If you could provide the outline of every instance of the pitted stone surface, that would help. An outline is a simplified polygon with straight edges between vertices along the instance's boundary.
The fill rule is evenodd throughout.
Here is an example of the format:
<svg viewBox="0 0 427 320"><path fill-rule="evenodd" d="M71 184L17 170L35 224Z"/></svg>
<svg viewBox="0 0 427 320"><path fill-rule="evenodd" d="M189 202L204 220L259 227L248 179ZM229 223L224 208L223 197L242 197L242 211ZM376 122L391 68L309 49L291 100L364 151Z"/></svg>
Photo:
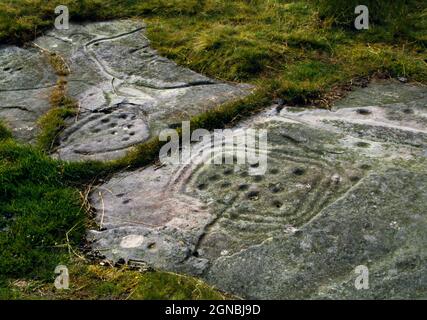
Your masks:
<svg viewBox="0 0 427 320"><path fill-rule="evenodd" d="M83 156L96 154L104 159L121 157L123 150L137 144L142 141L146 140L150 135L147 123L143 120L144 116L140 109L136 106L123 103L115 106L107 113L93 113L79 121L77 125L72 125L64 131L64 137L62 140L61 152L69 154L68 160L78 160Z"/></svg>
<svg viewBox="0 0 427 320"><path fill-rule="evenodd" d="M426 298L426 248L427 240L425 233L427 225L426 221L425 202L427 198L427 175L400 169L390 169L376 173L372 172L343 197L323 210L316 219L300 228L298 232L292 235L267 239L260 245L251 247L232 256L226 256L216 260L208 272L207 279L221 288L251 298L307 299L311 298L360 299L409 298ZM368 266L370 272L369 281L370 290L356 290L355 285L356 277L355 268L360 265ZM402 196L402 189L412 196Z"/></svg>
<svg viewBox="0 0 427 320"><path fill-rule="evenodd" d="M52 30L34 41L37 46L45 51L59 54L67 64L71 73L66 77L68 94L79 103L78 117L70 119L67 129L61 134L55 156L65 160L108 160L120 158L135 145L157 135L161 129L180 122L225 102L242 97L250 93L251 87L247 85L238 85L219 82L177 65L173 62L160 56L150 47L150 43L145 34L145 24L135 20L90 23L81 25L72 24L68 30ZM36 120L49 109L49 95L57 80L56 76L43 53L35 49L11 47L0 47L0 117L4 119L16 133L17 137L30 141L34 140L37 130Z"/></svg>
<svg viewBox="0 0 427 320"><path fill-rule="evenodd" d="M59 158L67 160L106 160L120 158L135 144L143 142L153 135L157 135L160 130L227 101L247 95L250 91L250 86L221 83L182 67L167 59L159 56L150 46L149 40L145 37L145 25L141 22L131 20L95 23L83 25L72 25L69 30L53 30L35 41L41 47L60 54L69 64L71 71L68 88L69 94L78 101L81 113L78 121L63 133L57 153ZM128 132L119 129L114 131L113 138L109 126L98 126L91 120L96 113L105 113L104 118L114 122L117 114L127 113L132 118L123 122L133 121L135 135L128 136Z"/></svg>
<svg viewBox="0 0 427 320"><path fill-rule="evenodd" d="M421 86L404 85L389 81L374 83L367 88L357 90L330 111L286 107L279 112L274 108L241 124L232 130L238 135L249 129L268 129L268 171L263 175L250 175L251 165L226 164L218 165L196 162L177 165L153 166L133 172L120 173L91 194L91 201L105 230L90 232L94 248L113 260L122 259L147 261L152 267L199 275L220 288L247 298L263 299L280 298L391 298L427 297L427 240L425 231L427 227L427 130L424 124L427 116L427 89ZM369 266L371 291L356 290L354 283L357 276L354 270L359 265ZM145 240L137 247L127 248L121 245L128 236L141 235ZM202 151L209 146L201 142L193 145L193 161L205 157ZM365 102L357 106L357 96L375 102L374 107Z"/></svg>
<svg viewBox="0 0 427 320"><path fill-rule="evenodd" d="M49 95L56 82L56 75L45 57L37 50L6 46L0 46L0 119L5 121L11 128L15 136L25 141L32 141L35 137L37 133L36 120L49 109Z"/></svg>

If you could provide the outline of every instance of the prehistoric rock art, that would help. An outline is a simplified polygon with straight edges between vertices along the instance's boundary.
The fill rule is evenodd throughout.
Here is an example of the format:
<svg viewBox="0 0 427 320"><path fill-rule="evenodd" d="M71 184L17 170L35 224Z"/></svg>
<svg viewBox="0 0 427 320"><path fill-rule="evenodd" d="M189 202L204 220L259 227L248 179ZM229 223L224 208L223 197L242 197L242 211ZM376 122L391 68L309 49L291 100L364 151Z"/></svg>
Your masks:
<svg viewBox="0 0 427 320"><path fill-rule="evenodd" d="M57 52L67 60L71 69L71 74L68 78L69 84L69 94L79 102L81 113L77 122L73 124L64 132L57 153L60 158L68 160L95 159L103 160L121 157L133 146L144 141L149 137L157 134L159 130L226 101L249 94L249 86L240 86L221 83L179 66L169 60L159 56L149 45L149 41L145 36L145 25L140 21L121 21L72 26L69 30L53 30L35 42L47 50Z"/></svg>
<svg viewBox="0 0 427 320"><path fill-rule="evenodd" d="M156 135L160 130L227 101L248 95L251 86L222 83L178 66L173 62L160 56L149 46L149 42L145 35L145 25L141 22L130 20L93 23L83 25L70 25L70 30L52 30L34 41L37 46L48 52L53 52L63 57L71 72L66 78L68 94L79 103L79 116L69 121L68 127L60 136L60 145L56 153L59 158L66 160L106 160L120 158L133 146L146 140L151 136ZM12 47L0 48L0 61L8 62L0 72L0 94L3 99L0 103L0 112L16 131L22 131L26 128L34 129L36 119L49 109L49 88L55 86L56 78L42 53L34 49L23 49ZM27 140L34 138L33 134L27 136ZM27 94L23 95L21 90L28 90Z"/></svg>
<svg viewBox="0 0 427 320"><path fill-rule="evenodd" d="M176 165L154 165L132 172L119 173L93 191L90 197L100 228L89 232L92 247L113 261L131 260L157 268L197 275L224 290L249 298L390 298L423 297L427 296L427 210L427 92L426 87L384 80L354 91L346 98L338 102L332 111L286 107L280 110L275 107L232 128L238 136L250 129L268 129L268 171L263 175L250 175L252 164L207 164L204 151L210 146L201 142L193 145L193 162ZM54 30L35 40L38 47L62 56L72 72L66 77L68 94L80 104L78 117L71 119L62 134L55 155L61 159L78 161L88 159L108 160L121 157L131 148L168 127L219 104L249 94L251 87L218 82L181 67L155 53L145 36L145 26L140 21L125 21L71 25L69 30ZM17 138L32 142L37 134L36 120L49 109L49 95L58 80L44 53L36 48L0 47L0 117L10 125ZM356 290L354 269L359 265L366 265L370 272L370 290Z"/></svg>
<svg viewBox="0 0 427 320"><path fill-rule="evenodd" d="M427 216L425 205L427 198L427 144L426 115L427 91L425 87L387 82L380 82L355 91L337 105L332 111L294 108L285 108L279 112L274 108L243 123L234 129L237 135L250 128L268 128L268 172L264 175L248 175L249 165L223 165L188 163L180 165L151 166L144 169L119 174L93 192L90 199L97 212L101 229L89 232L94 248L115 262L119 259L143 261L156 268L196 274L222 289L249 298L398 297L420 297L426 294ZM354 285L355 269L359 265L369 266L372 291L357 291ZM194 158L201 157L206 144L194 144ZM357 97L364 97L359 105ZM376 101L374 106L369 105L369 101Z"/></svg>

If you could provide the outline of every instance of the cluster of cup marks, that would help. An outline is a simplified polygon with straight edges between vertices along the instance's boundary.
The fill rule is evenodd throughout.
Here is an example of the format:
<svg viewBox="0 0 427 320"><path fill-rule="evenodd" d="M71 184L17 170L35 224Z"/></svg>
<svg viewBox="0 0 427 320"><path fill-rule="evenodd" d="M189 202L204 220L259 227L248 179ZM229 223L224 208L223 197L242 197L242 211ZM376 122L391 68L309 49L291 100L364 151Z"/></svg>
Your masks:
<svg viewBox="0 0 427 320"><path fill-rule="evenodd" d="M240 220L243 218L234 210L227 210L235 205L241 205L248 202L259 209L255 213L260 222L268 223L272 221L300 225L306 221L319 210L326 205L344 189L348 186L346 177L336 174L343 169L338 167L332 168L322 161L312 161L296 156L286 155L286 150L269 150L267 172L263 175L249 175L249 168L255 169L259 167L259 163L242 165L238 165L236 156L233 156L233 164L207 164L193 172L192 184L201 198L208 201L213 200L218 204L225 206L224 211L228 212L227 217ZM353 184L360 180L362 173L371 167L367 164L362 164L359 169L355 169L353 173L348 177L348 183ZM366 147L370 144L357 141L358 147ZM365 115L371 114L369 110L364 109L359 112ZM255 221L251 217L249 221ZM296 191L297 187L302 189ZM264 215L266 219L260 217Z"/></svg>
<svg viewBox="0 0 427 320"><path fill-rule="evenodd" d="M287 191L285 187L289 180L289 175L293 176L292 181L296 181L301 180L302 184L317 178L310 177L312 166L301 165L297 162L290 162L290 167L281 165L280 161L276 160L270 155L268 160L269 164L265 175L249 175L249 167L255 169L259 167L259 163L243 166L232 164L211 164L204 166L204 169L200 170L195 179L195 187L202 197L207 194L211 195L219 191L223 198L231 195L232 200L229 204L238 199L255 203L262 200L268 205L267 211L279 211L283 206L282 199L286 198ZM224 203L224 199L215 199L218 201ZM236 157L233 158L235 164L237 160ZM261 197L268 197L263 199Z"/></svg>
<svg viewBox="0 0 427 320"><path fill-rule="evenodd" d="M119 134L119 130L122 130L126 132L125 136L120 135L122 142L127 142L133 138L136 134L136 131L132 130L134 126L131 122L135 121L137 119L136 115L128 113L122 112L115 115L111 115L105 116L101 118L99 115L94 115L89 118L89 122L94 122L96 123L91 125L89 130L91 134L102 136L104 139L99 138L95 141L99 144L102 144L110 138L107 137L111 136L115 137ZM70 138L68 142L73 143L74 139ZM65 137L64 142L67 142L67 137ZM77 145L74 147L78 147L81 145Z"/></svg>

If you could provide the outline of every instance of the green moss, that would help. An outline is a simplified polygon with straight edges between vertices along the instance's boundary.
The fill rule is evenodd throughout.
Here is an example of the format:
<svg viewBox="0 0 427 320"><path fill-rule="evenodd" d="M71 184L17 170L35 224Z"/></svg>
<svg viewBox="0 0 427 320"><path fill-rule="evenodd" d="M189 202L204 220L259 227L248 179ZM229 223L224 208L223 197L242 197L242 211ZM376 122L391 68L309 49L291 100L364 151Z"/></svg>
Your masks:
<svg viewBox="0 0 427 320"><path fill-rule="evenodd" d="M48 277L56 265L65 258L64 245L77 245L83 236L85 221L85 213L82 209L78 190L68 186L64 183L62 175L61 164L31 147L18 144L9 139L0 143L0 271L0 278L20 276L43 278ZM67 243L66 234L73 226L77 226L70 233Z"/></svg>
<svg viewBox="0 0 427 320"><path fill-rule="evenodd" d="M10 130L0 121L0 141L3 140L7 139L12 137Z"/></svg>
<svg viewBox="0 0 427 320"><path fill-rule="evenodd" d="M60 132L65 128L65 119L75 115L75 110L71 108L65 107L54 107L43 116L39 119L38 123L41 128L41 133L38 137L38 144L39 148L43 150L48 151L52 150L57 144L57 140Z"/></svg>
<svg viewBox="0 0 427 320"><path fill-rule="evenodd" d="M51 91L50 100L51 109L38 120L38 124L41 130L37 140L37 146L42 150L49 152L57 145L57 140L60 133L65 127L65 123L66 119L76 115L77 109L77 103L66 94L66 81L60 78L56 87Z"/></svg>
<svg viewBox="0 0 427 320"><path fill-rule="evenodd" d="M155 271L145 272L133 271L125 267L121 268L102 267L79 262L75 262L69 266L70 282L69 290L58 290L54 288L53 282L28 281L12 282L6 283L0 290L0 299L69 299L76 300L80 299L89 300L121 299L134 300L221 300L232 298L223 294L214 288L195 278L172 273Z"/></svg>
<svg viewBox="0 0 427 320"><path fill-rule="evenodd" d="M172 273L158 272L152 272L144 275L139 285L131 296L131 299L140 300L187 300L191 299L200 300L224 300L225 296L207 285L202 281L189 277Z"/></svg>
<svg viewBox="0 0 427 320"><path fill-rule="evenodd" d="M402 76L427 84L426 51L427 12L424 1L402 1L392 13L390 1L367 1L373 15L371 30L358 32L350 28L354 14L349 11L349 2L327 0L319 1L172 0L61 0L25 0L11 0L0 3L0 42L21 43L31 40L53 24L55 6L60 4L69 6L72 21L95 21L126 17L141 17L148 23L148 35L154 47L162 54L189 68L218 79L249 82L256 86L254 93L245 99L225 104L191 119L191 129L204 128L211 129L224 127L268 106L274 98L282 98L287 104L304 104L317 102L333 88L349 82L354 78L379 73L392 76ZM0 123L0 231L0 287L0 297L20 297L41 298L28 288L24 291L11 289L9 278L38 278L44 280L37 287L42 286L51 297L59 297L44 281L50 283L54 267L59 263L70 262L76 276L72 291L63 294L63 298L162 298L169 299L222 298L220 294L194 279L166 273L148 273L141 275L134 272L77 265L69 260L68 245L77 246L83 238L86 220L79 193L85 186L118 171L147 165L157 159L161 143L156 137L136 147L123 159L104 163L91 161L78 163L59 162L51 159L39 150L50 152L55 147L58 135L64 127L67 119L75 115L77 105L67 97L65 82L61 78L51 95L51 110L39 120L41 131L36 148L14 142L9 131ZM50 59L59 77L67 76L67 71L60 56L52 55ZM65 235L72 229L67 240Z"/></svg>

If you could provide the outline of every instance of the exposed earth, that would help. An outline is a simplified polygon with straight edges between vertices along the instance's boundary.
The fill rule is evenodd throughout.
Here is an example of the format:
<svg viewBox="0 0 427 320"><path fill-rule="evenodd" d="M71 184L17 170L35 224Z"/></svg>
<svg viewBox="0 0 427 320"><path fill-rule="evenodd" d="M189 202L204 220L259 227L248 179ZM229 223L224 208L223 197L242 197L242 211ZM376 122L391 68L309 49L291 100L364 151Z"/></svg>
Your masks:
<svg viewBox="0 0 427 320"><path fill-rule="evenodd" d="M276 106L232 128L238 136L250 129L268 129L268 169L265 174L250 175L251 165L226 164L218 165L210 164L154 165L130 172L119 173L91 193L90 200L96 212L100 229L88 231L93 248L112 260L141 261L155 268L199 276L221 289L245 298L264 299L317 298L427 298L427 90L425 86L384 80L371 82L366 88L357 88L330 110ZM71 71L67 77L69 95L78 101L80 112L61 135L59 145L52 156L67 160L78 161L90 159L107 160L120 158L134 146L157 134L161 130L222 103L250 94L251 86L224 83L207 78L157 55L144 35L144 24L132 21L72 25L69 31L52 31L34 41L38 46L63 56ZM57 79L43 52L36 48L1 47L0 52L0 116L11 126L16 137L24 141L33 142L37 132L37 119L49 109L48 96ZM356 277L355 268L360 265L368 266L370 273L369 290L357 290L354 285ZM197 142L193 147L195 159L208 146Z"/></svg>

